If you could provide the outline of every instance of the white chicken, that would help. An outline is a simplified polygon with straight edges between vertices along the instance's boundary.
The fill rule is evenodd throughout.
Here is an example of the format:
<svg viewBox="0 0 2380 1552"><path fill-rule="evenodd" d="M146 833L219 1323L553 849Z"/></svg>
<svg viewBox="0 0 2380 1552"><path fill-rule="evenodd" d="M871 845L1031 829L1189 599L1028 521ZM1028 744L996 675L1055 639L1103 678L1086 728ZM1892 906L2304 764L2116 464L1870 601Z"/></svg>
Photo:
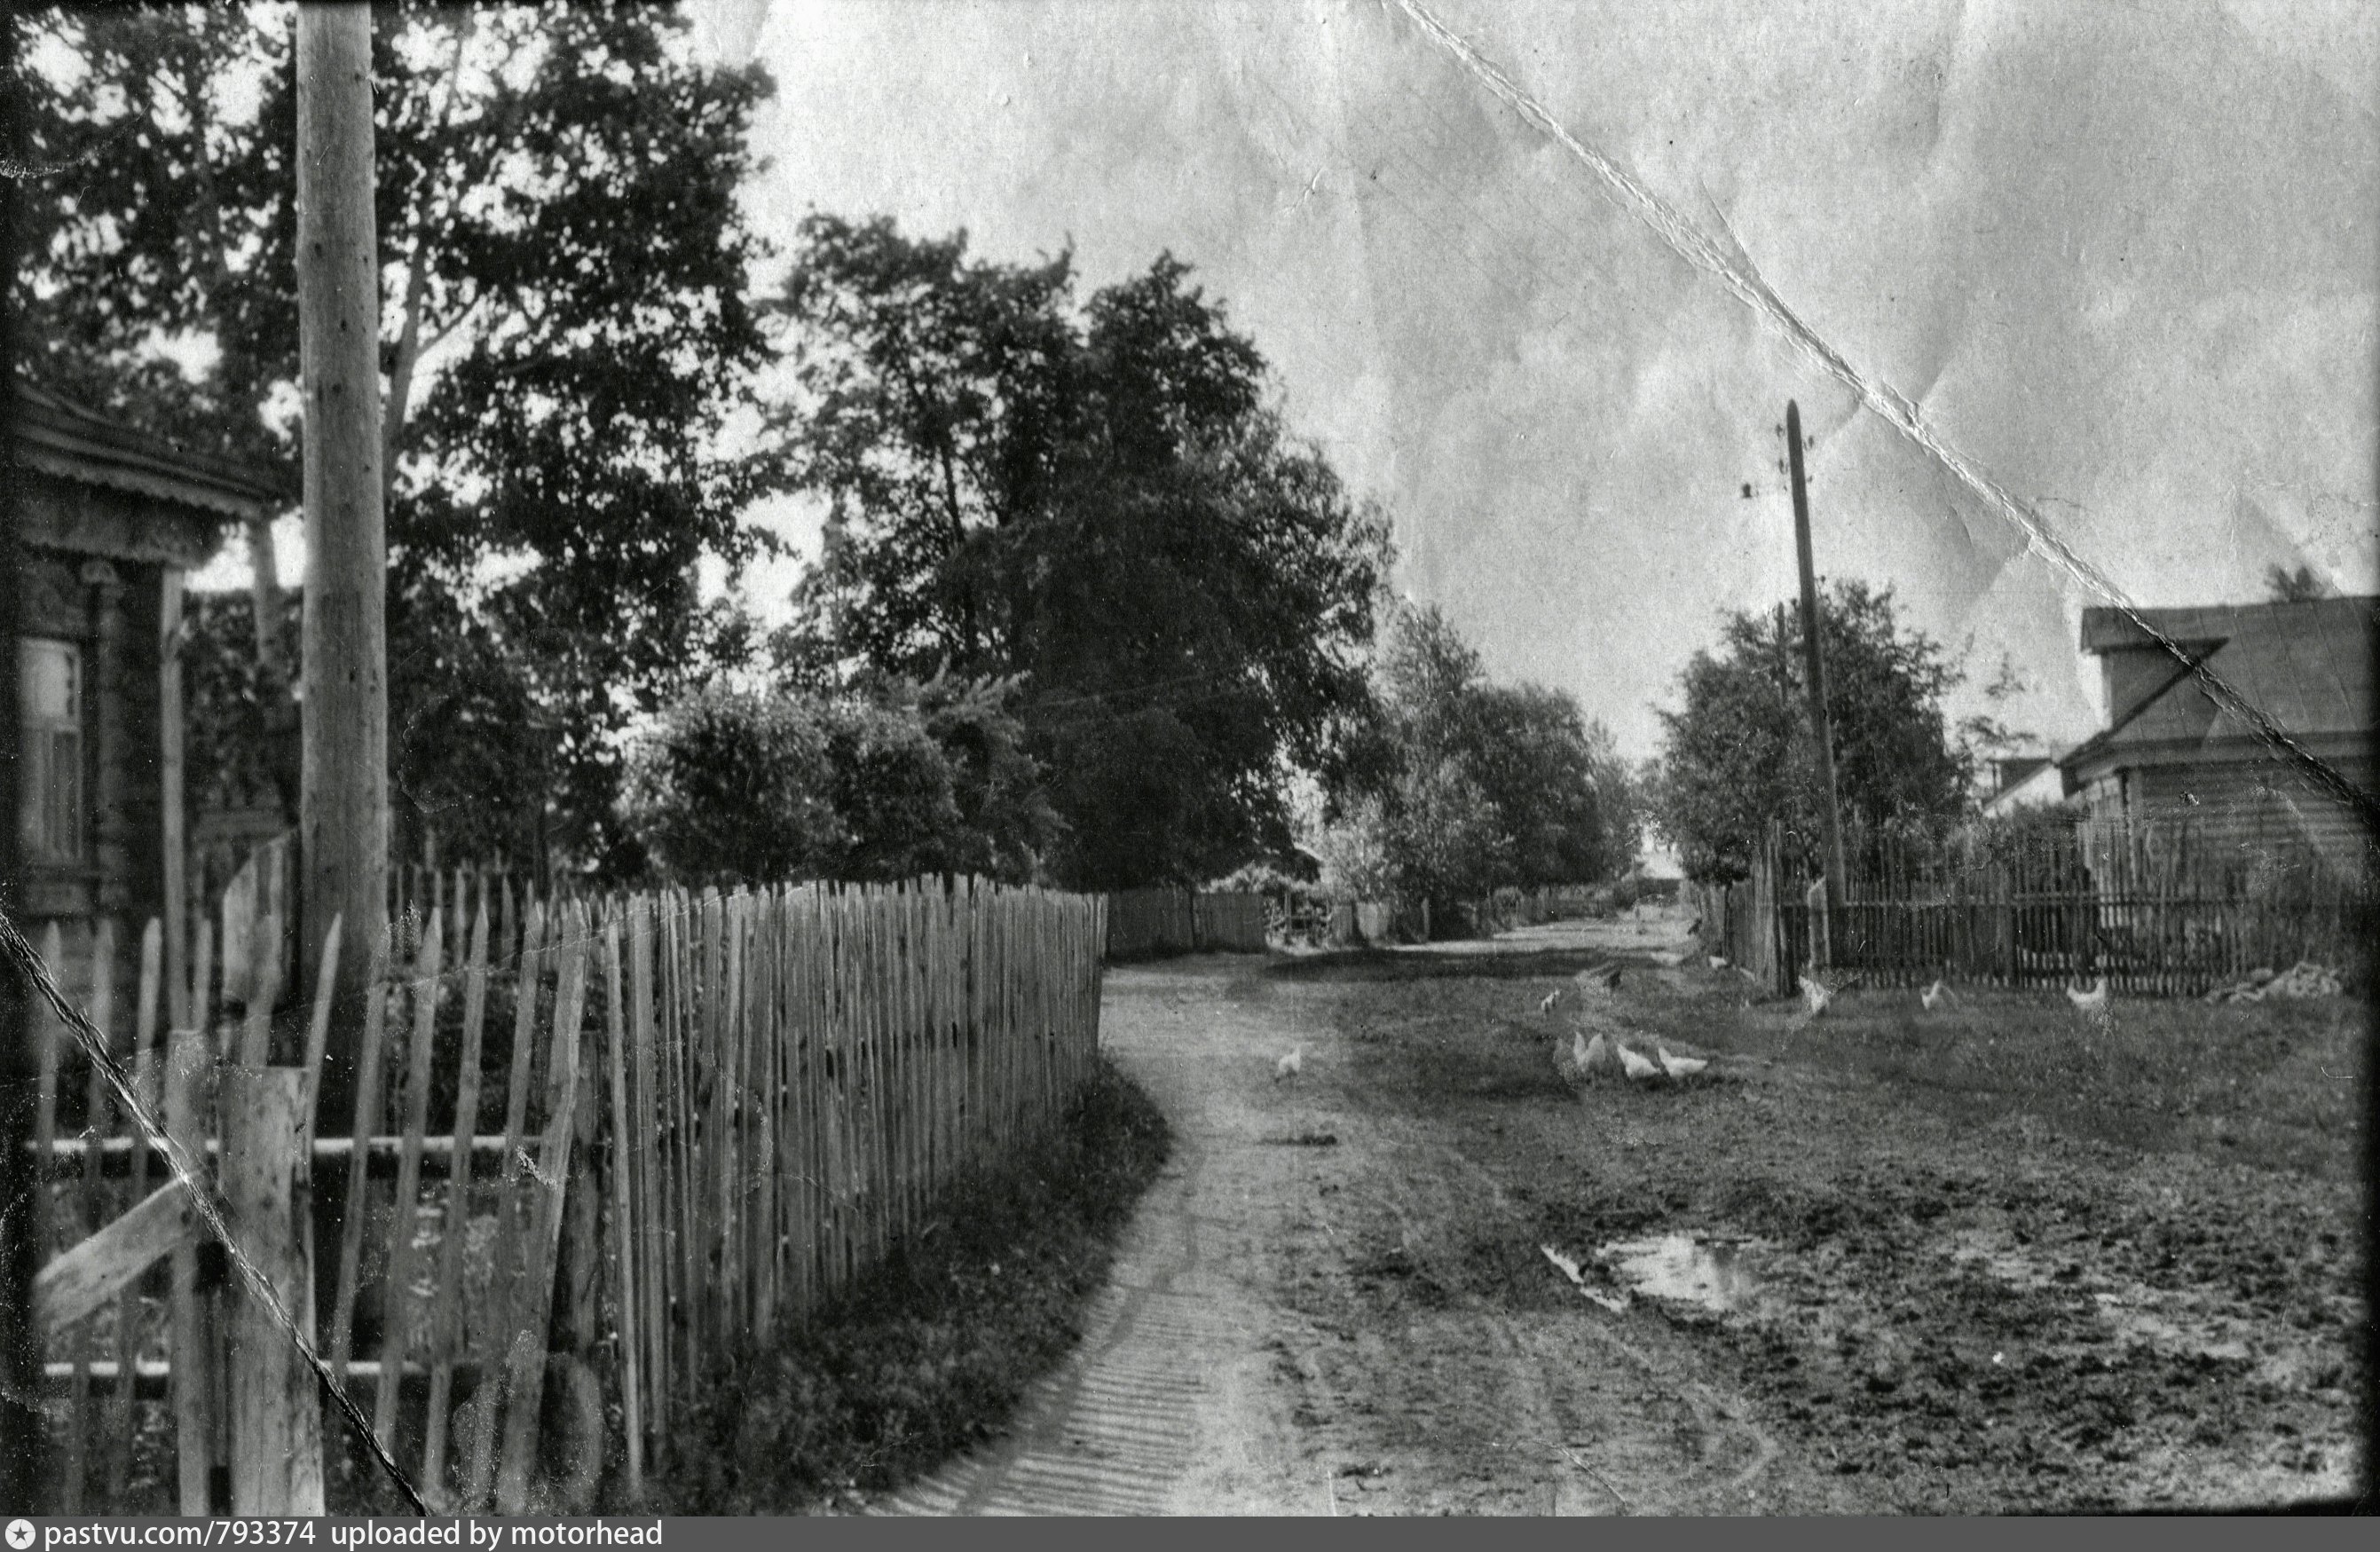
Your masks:
<svg viewBox="0 0 2380 1552"><path fill-rule="evenodd" d="M1538 1006L1541 1015L1550 1014L1561 997L1560 989L1557 988L1542 999Z"/></svg>
<svg viewBox="0 0 2380 1552"><path fill-rule="evenodd" d="M1803 976L1798 977L1798 983L1803 993L1808 1015L1815 1018L1824 1012L1833 994L1830 989L1811 976Z"/></svg>
<svg viewBox="0 0 2380 1552"><path fill-rule="evenodd" d="M1590 1073L1602 1071L1610 1064L1610 1053L1604 1036L1599 1033L1585 1042L1581 1065L1583 1070Z"/></svg>
<svg viewBox="0 0 2380 1552"><path fill-rule="evenodd" d="M1299 1076L1303 1072L1302 1045L1279 1059L1275 1065L1274 1079L1276 1083Z"/></svg>
<svg viewBox="0 0 2380 1552"><path fill-rule="evenodd" d="M1715 954L1708 956L1708 964L1710 969L1714 971L1721 971L1730 967L1730 962L1725 956Z"/></svg>
<svg viewBox="0 0 2380 1552"><path fill-rule="evenodd" d="M1596 1054L1584 1032L1574 1030L1571 1056L1572 1064L1581 1073L1588 1071L1592 1061Z"/></svg>
<svg viewBox="0 0 2380 1552"><path fill-rule="evenodd" d="M2078 1010L2088 1012L2105 1010L2108 1000L2108 979L2102 974L2090 990L2080 990L2071 987L2065 988L2068 999Z"/></svg>
<svg viewBox="0 0 2380 1552"><path fill-rule="evenodd" d="M1707 1060L1673 1056L1661 1043L1656 1042L1656 1053L1661 1069L1673 1080L1682 1080L1701 1073L1708 1067Z"/></svg>
<svg viewBox="0 0 2380 1552"><path fill-rule="evenodd" d="M1943 994L1943 981L1938 978L1932 985L1921 992L1921 1004L1925 1010L1930 1011L1937 1007Z"/></svg>
<svg viewBox="0 0 2380 1552"><path fill-rule="evenodd" d="M1621 1042L1614 1041L1625 1073L1630 1080L1639 1082L1650 1081L1662 1075L1662 1069L1654 1062L1645 1059Z"/></svg>

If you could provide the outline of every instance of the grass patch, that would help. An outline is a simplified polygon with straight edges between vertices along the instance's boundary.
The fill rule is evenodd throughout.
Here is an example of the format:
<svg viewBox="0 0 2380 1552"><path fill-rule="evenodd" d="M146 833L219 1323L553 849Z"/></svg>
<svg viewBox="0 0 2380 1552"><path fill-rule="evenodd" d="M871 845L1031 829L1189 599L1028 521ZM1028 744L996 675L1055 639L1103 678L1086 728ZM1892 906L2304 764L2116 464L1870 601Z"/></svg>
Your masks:
<svg viewBox="0 0 2380 1552"><path fill-rule="evenodd" d="M1791 1000L1734 1006L1735 989L1719 983L1640 1002L1628 1012L1655 1031L1723 1051L1785 1056L1797 1064L1873 1077L1942 1114L1973 1122L2025 1110L2070 1134L2123 1146L2206 1153L2250 1165L2347 1179L2360 1169L2361 1130L2368 1097L2367 1007L2353 999L2219 1004L2180 999L2118 998L2103 1019L2078 1013L2057 991L1958 988L1945 1007L1925 1012L1912 990L1857 989L1838 997L1822 1018L1803 1022Z"/></svg>
<svg viewBox="0 0 2380 1552"><path fill-rule="evenodd" d="M1171 1150L1170 1127L1147 1095L1103 1060L1057 1133L1023 1157L955 1190L923 1233L803 1324L784 1329L771 1351L715 1374L707 1402L690 1418L658 1498L665 1514L745 1515L814 1510L894 1489L1001 1430L1028 1385L1067 1352L1079 1336L1083 1309L1104 1281L1115 1240Z"/></svg>

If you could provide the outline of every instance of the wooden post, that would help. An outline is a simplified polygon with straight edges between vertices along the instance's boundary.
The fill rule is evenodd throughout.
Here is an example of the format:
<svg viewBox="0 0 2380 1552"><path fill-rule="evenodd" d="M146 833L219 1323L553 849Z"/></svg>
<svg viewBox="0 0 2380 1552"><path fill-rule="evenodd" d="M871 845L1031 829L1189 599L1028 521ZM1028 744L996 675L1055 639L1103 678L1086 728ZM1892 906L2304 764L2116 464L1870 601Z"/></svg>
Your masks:
<svg viewBox="0 0 2380 1552"><path fill-rule="evenodd" d="M183 603L183 573L168 565L162 574L159 632L159 762L163 867L164 978L168 1025L187 1029L192 1021L188 996L188 865L184 797L184 721L181 647Z"/></svg>
<svg viewBox="0 0 2380 1552"><path fill-rule="evenodd" d="M1786 427L1804 639L1805 687L1823 792L1823 818L1827 844L1826 897L1830 913L1843 902L1845 867L1820 631L1798 405L1789 401Z"/></svg>
<svg viewBox="0 0 2380 1552"><path fill-rule="evenodd" d="M324 1510L321 1415L316 1382L276 1314L243 1290L233 1315L230 1389L233 1432L232 1510L235 1514L320 1516ZM223 1073L224 1187L238 1253L261 1270L289 1315L310 1303L310 1274L298 1225L306 1124L302 1068L232 1066Z"/></svg>
<svg viewBox="0 0 2380 1552"><path fill-rule="evenodd" d="M308 540L304 617L301 832L304 859L304 977L313 979L330 919L340 915L368 937L385 913L387 795L384 570L373 119L370 83L371 12L363 6L310 3L299 6L296 30L298 120L298 269L304 418L304 503ZM335 1121L352 1106L369 940L344 957L321 1099Z"/></svg>
<svg viewBox="0 0 2380 1552"><path fill-rule="evenodd" d="M213 1329L196 1247L185 1245L173 1254L171 1322L172 1378L180 1513L205 1517L213 1511L210 1473L220 1400L213 1386ZM200 922L196 950L197 964L183 1005L193 1013L193 1025L170 1031L164 1083L165 1128L180 1157L205 1168L205 1142L211 1132L214 1067L204 1027L196 1025L211 1006L205 990L211 955L207 923Z"/></svg>

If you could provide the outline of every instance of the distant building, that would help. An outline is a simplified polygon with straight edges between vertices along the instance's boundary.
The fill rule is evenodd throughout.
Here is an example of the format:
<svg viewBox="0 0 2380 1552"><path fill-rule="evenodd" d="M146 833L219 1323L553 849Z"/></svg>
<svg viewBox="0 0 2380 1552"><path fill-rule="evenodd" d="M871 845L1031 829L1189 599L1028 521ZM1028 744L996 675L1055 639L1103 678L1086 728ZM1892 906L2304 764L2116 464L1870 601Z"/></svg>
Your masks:
<svg viewBox="0 0 2380 1552"><path fill-rule="evenodd" d="M2349 598L2287 603L2142 611L2085 610L2081 647L2100 658L2110 725L2057 760L2063 794L2083 797L2093 821L2131 823L2187 818L2203 838L2246 847L2310 843L2327 857L2362 862L2368 842L2356 808L2308 779L2300 763L2282 756L2247 719L2216 702L2196 675L2202 666L2258 709L2298 746L2319 758L2367 795L2375 793L2373 663L2380 640L2380 599ZM2143 627L2143 622L2181 647L2187 661L2179 661Z"/></svg>
<svg viewBox="0 0 2380 1552"><path fill-rule="evenodd" d="M1992 789L1982 804L1986 817L1998 817L2022 809L2055 806L2068 800L2057 754L2000 758L1993 761L1994 782Z"/></svg>
<svg viewBox="0 0 2380 1552"><path fill-rule="evenodd" d="M13 384L7 428L8 472L20 515L21 633L15 646L20 686L20 878L8 881L8 904L35 940L52 921L62 926L65 987L77 996L88 993L90 944L98 921L113 921L117 940L116 1007L129 1018L143 928L181 894L187 847L183 811L179 649L184 575L207 561L227 524L283 510L290 502L272 474L184 450L18 381Z"/></svg>

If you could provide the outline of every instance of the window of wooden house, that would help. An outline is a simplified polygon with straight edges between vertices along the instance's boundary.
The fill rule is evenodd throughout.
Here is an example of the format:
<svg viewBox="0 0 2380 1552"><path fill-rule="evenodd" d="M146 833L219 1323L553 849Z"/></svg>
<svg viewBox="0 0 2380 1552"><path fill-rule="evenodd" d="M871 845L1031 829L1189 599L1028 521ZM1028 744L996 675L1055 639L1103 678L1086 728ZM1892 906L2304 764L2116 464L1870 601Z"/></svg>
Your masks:
<svg viewBox="0 0 2380 1552"><path fill-rule="evenodd" d="M81 859L83 832L82 667L79 646L69 641L28 637L19 642L22 778L20 835L28 862L69 863Z"/></svg>

